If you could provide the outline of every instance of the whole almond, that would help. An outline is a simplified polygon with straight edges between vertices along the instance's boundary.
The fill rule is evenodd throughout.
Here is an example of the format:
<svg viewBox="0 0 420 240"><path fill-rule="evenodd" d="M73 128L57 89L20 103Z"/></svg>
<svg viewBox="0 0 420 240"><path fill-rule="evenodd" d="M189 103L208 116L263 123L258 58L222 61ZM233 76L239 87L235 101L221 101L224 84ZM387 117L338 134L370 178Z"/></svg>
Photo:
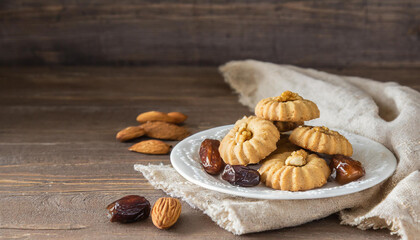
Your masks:
<svg viewBox="0 0 420 240"><path fill-rule="evenodd" d="M167 197L163 197L165 198L159 198L155 203L152 210L151 215L153 223L157 228L162 229L166 229L174 225L178 219L181 213L181 209L182 207L180 202L178 199Z"/></svg>
<svg viewBox="0 0 420 240"><path fill-rule="evenodd" d="M170 149L171 146L159 140L145 140L147 141L142 141L130 147L129 150L141 153L150 154L165 154L169 153Z"/></svg>
<svg viewBox="0 0 420 240"><path fill-rule="evenodd" d="M116 139L122 142L130 140L145 135L146 132L145 131L142 127L138 126L130 126L118 132L116 136Z"/></svg>
<svg viewBox="0 0 420 240"><path fill-rule="evenodd" d="M158 121L171 123L175 123L176 121L177 120L169 116L165 113L156 111L150 111L138 115L136 119L138 122L142 123L150 121Z"/></svg>
<svg viewBox="0 0 420 240"><path fill-rule="evenodd" d="M171 116L174 120L174 123L178 124L182 123L189 117L184 114L179 112L170 112L167 114L170 118Z"/></svg>
<svg viewBox="0 0 420 240"><path fill-rule="evenodd" d="M174 124L163 122L147 122L141 125L146 132L146 135L152 138L170 140L181 140L188 136L189 134L188 130L183 127Z"/></svg>

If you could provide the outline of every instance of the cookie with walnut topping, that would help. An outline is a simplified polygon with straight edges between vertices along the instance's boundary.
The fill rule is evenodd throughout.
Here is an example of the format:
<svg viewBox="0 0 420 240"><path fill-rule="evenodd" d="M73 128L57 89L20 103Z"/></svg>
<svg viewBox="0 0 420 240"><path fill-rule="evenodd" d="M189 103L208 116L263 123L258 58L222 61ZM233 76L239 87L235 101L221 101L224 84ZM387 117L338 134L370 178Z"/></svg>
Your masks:
<svg viewBox="0 0 420 240"><path fill-rule="evenodd" d="M296 93L290 91L286 91L281 94L281 96L262 99L256 106L255 111L256 116L269 120L273 121L296 122L306 121L317 118L321 115L320 114L319 109L315 103L309 100L304 99Z"/></svg>
<svg viewBox="0 0 420 240"><path fill-rule="evenodd" d="M280 137L280 134L277 129L271 121L266 120L253 116L245 117L237 121L234 126L221 142L219 148L220 155L225 163L232 165L245 165L258 163L276 149L276 144Z"/></svg>
<svg viewBox="0 0 420 240"><path fill-rule="evenodd" d="M323 186L326 182L331 172L330 169L324 160L315 154L310 154L304 150L299 150L293 152L275 153L270 155L262 164L258 171L261 176L261 181L268 187L275 189L287 191L303 191Z"/></svg>
<svg viewBox="0 0 420 240"><path fill-rule="evenodd" d="M352 156L353 152L352 146L348 140L338 132L331 130L326 127L301 126L294 129L289 138L290 142L303 148L308 149L314 152L329 154L329 155L340 154L346 156Z"/></svg>

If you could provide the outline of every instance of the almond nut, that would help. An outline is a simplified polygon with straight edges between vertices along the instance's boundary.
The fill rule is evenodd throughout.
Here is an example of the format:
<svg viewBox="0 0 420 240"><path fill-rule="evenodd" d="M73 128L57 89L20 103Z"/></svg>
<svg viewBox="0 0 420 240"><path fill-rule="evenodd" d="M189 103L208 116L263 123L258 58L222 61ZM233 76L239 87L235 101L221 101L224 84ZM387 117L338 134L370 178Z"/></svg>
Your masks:
<svg viewBox="0 0 420 240"><path fill-rule="evenodd" d="M138 126L130 126L118 132L116 136L116 139L122 142L130 140L141 136L145 135L146 132L145 131L142 127Z"/></svg>
<svg viewBox="0 0 420 240"><path fill-rule="evenodd" d="M150 154L165 154L169 153L171 145L169 145L159 140L145 140L147 141L142 141L130 147L129 150L141 153Z"/></svg>
<svg viewBox="0 0 420 240"><path fill-rule="evenodd" d="M174 119L174 123L178 124L182 123L189 117L184 114L179 112L168 112L170 113L166 114Z"/></svg>
<svg viewBox="0 0 420 240"><path fill-rule="evenodd" d="M155 203L152 210L151 215L153 223L157 228L162 229L166 229L170 227L175 224L179 217L181 213L181 204L179 200L174 198L166 197L162 198L159 198Z"/></svg>
<svg viewBox="0 0 420 240"><path fill-rule="evenodd" d="M146 135L152 138L170 140L181 140L188 136L189 134L188 130L183 127L174 124L163 122L148 122L141 125L144 130L146 131Z"/></svg>
<svg viewBox="0 0 420 240"><path fill-rule="evenodd" d="M187 119L186 115L179 112L173 112L167 113L156 111L151 111L143 113L142 113L137 116L136 120L141 123L144 123L150 121L158 121L170 123L174 123L178 124L183 122Z"/></svg>
<svg viewBox="0 0 420 240"><path fill-rule="evenodd" d="M147 122L150 121L158 121L171 123L175 123L176 121L175 119L169 116L165 113L156 111L150 111L148 112L142 113L137 116L136 120L141 123Z"/></svg>

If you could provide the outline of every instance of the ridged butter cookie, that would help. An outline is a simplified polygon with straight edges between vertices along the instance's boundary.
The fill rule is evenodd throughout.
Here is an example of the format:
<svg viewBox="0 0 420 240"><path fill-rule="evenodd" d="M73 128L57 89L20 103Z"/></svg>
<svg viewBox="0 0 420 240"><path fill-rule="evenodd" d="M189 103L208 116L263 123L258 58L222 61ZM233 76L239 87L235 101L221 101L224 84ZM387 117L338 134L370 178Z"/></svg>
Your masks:
<svg viewBox="0 0 420 240"><path fill-rule="evenodd" d="M286 91L281 94L281 96L262 99L256 106L255 111L256 116L269 120L274 121L297 122L303 121L307 121L313 119L318 118L320 115L319 109L315 103L309 100L304 99L296 93L290 91Z"/></svg>
<svg viewBox="0 0 420 240"><path fill-rule="evenodd" d="M275 189L287 191L299 191L308 190L323 186L326 182L331 173L330 169L324 160L315 154L309 154L304 150L298 150L298 151L275 154L270 155L262 164L262 165L258 171L261 176L261 181L268 187Z"/></svg>
<svg viewBox="0 0 420 240"><path fill-rule="evenodd" d="M294 129L289 138L292 143L297 145L301 147L315 152L328 154L330 155L339 154L347 156L351 156L353 153L352 145L350 143L346 138L337 132L329 129L326 127L301 126L295 129Z"/></svg>
<svg viewBox="0 0 420 240"><path fill-rule="evenodd" d="M238 120L235 125L223 139L220 144L219 151L221 156L225 163L232 165L245 165L258 163L276 149L276 144L280 137L280 134L275 126L272 122L253 116L251 116Z"/></svg>

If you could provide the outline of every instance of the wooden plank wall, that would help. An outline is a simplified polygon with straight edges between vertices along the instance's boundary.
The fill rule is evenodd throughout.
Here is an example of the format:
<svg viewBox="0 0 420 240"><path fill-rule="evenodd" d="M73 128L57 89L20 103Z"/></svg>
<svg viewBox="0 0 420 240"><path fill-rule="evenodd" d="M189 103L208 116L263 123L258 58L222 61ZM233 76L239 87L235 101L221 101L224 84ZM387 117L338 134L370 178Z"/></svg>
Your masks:
<svg viewBox="0 0 420 240"><path fill-rule="evenodd" d="M217 65L230 60L251 58L279 63L297 64L301 66L326 67L370 66L381 67L420 67L420 0L356 0L300 1L256 0L243 1L237 0L187 1L165 0L91 0L87 1L73 0L54 1L50 0L1 0L0 5L0 65L40 65L44 64L87 65Z"/></svg>

